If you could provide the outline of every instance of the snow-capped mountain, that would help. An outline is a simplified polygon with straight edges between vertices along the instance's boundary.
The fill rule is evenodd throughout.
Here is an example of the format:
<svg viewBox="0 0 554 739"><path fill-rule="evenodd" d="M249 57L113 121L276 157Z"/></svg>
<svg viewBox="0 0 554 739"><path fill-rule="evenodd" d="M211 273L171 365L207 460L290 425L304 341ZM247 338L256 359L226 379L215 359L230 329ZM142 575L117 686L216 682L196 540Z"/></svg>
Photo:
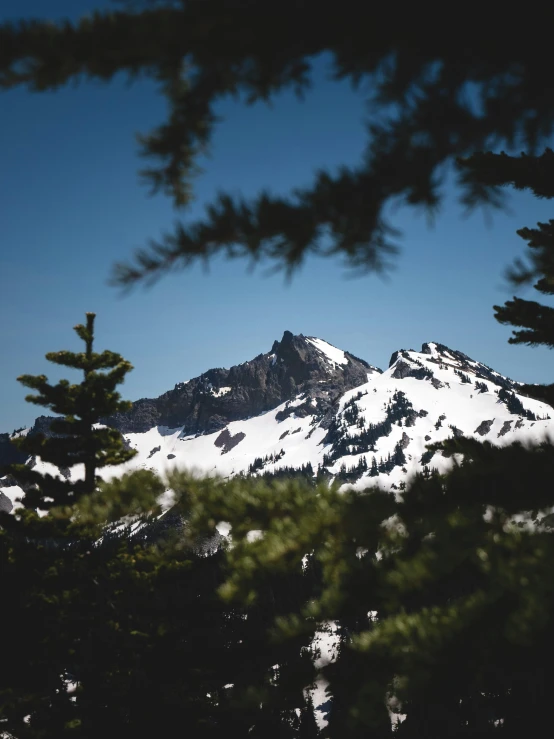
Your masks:
<svg viewBox="0 0 554 739"><path fill-rule="evenodd" d="M308 477L323 475L360 488L376 483L388 490L401 489L409 477L427 466L443 472L451 463L439 453L428 452L425 445L461 434L504 446L517 440L535 444L554 434L554 410L546 404L517 394L520 385L460 352L436 343L424 343L421 352L401 350L394 352L385 372L319 339L285 332L281 341L274 342L271 351L230 369L212 369L195 379L179 384L159 398L137 400L130 412L104 421L119 430L138 455L126 464L103 472L103 477L117 476L130 469L145 468L163 472L176 466L226 477L241 474L303 474ZM6 478L0 480L5 507L22 492ZM48 432L49 419L41 416L29 433ZM35 459L29 462L52 473L55 469ZM11 444L0 444L0 464ZM65 472L77 479L83 472L77 467Z"/></svg>

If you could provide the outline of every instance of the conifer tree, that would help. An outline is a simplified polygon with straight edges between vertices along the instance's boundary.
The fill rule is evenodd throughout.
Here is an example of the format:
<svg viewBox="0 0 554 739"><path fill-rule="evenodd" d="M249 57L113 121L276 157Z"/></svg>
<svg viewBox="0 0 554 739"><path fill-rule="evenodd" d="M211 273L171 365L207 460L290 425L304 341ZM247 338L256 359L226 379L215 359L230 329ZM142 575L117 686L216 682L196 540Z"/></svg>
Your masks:
<svg viewBox="0 0 554 739"><path fill-rule="evenodd" d="M300 724L298 736L299 739L316 739L320 734L315 715L315 711L311 694L308 695L305 701L305 706L301 709Z"/></svg>
<svg viewBox="0 0 554 739"><path fill-rule="evenodd" d="M73 328L85 345L84 351L78 353L64 350L46 354L47 361L83 372L81 384L72 384L66 379L52 386L45 375L22 375L17 380L38 393L25 397L28 402L44 406L63 417L54 419L50 426L50 434L30 434L16 438L13 443L23 452L63 469L80 464L84 466L84 479L73 481L43 474L23 464L11 465L7 470L26 491L23 501L26 508L48 510L56 506L71 504L95 490L98 480L96 471L108 465L118 465L132 458L137 452L126 447L118 430L100 426L101 419L118 412L127 411L131 405L129 401L122 401L116 389L133 366L118 354L108 350L98 353L93 351L95 313L86 313L86 325L79 324Z"/></svg>
<svg viewBox="0 0 554 739"><path fill-rule="evenodd" d="M53 436L34 438L21 448L57 465L71 466L76 460L89 470L88 485L78 485L76 492L50 475L25 475L26 468L13 468L19 480L35 486L24 496L28 509L16 517L6 513L0 525L0 592L11 607L3 612L2 627L19 649L3 651L0 672L0 734L31 739L112 736L128 739L139 736L171 736L177 725L192 736L213 739L238 731L237 736L295 737L290 719L302 701L302 688L313 681L313 667L302 650L304 638L284 646L270 642L268 631L275 617L312 588L299 566L295 575L266 583L264 593L246 619L243 609L227 606L216 594L222 579L223 550L220 546L208 557L176 529L161 536L153 527L131 539L105 536L104 523L138 511L148 513L166 486L150 472L139 470L108 483L96 479L95 470L107 464L118 464L132 456L115 431L93 427L102 417L126 408L115 389L131 366L115 352L94 353L94 314L88 314L86 325L75 327L86 348L81 354L65 351L47 355L48 359L84 371L83 383L74 386L63 380L53 387L44 376L22 376L22 383L38 392L27 399L65 415L52 423ZM59 508L40 518L32 504L45 508L47 494ZM269 680L276 662L280 665L278 682ZM188 479L184 486L189 490L196 482ZM76 684L70 694L68 682Z"/></svg>
<svg viewBox="0 0 554 739"><path fill-rule="evenodd" d="M86 348L83 353L61 352L46 355L51 360L84 371L83 383L74 386L64 379L52 387L44 376L23 376L23 384L39 392L27 398L65 416L53 422L53 436L36 438L21 448L57 465L71 466L76 460L91 471L88 486L78 485L76 493L52 476L17 467L13 471L28 486L25 498L27 509L16 517L5 513L0 525L0 591L10 606L3 619L4 631L19 645L17 650L4 650L0 672L0 725L7 736L47 739L106 736L128 739L139 736L168 736L180 725L193 736L208 739L229 736L231 729L238 736L295 738L294 709L303 704L302 688L313 681L313 666L304 650L306 639L302 636L284 646L272 641L268 632L276 617L307 599L313 588L299 565L294 574L262 581L263 591L256 605L247 611L223 603L216 590L222 581L223 548L219 547L208 557L198 550L198 540L184 538L179 529L166 533L162 542L154 528L132 539L105 537L104 523L135 512L148 513L165 487L159 479L143 469L106 483L96 478L95 469L110 464L118 464L132 456L116 432L93 427L101 418L126 408L115 389L131 366L115 352L94 353L94 315L88 313L86 326L75 327ZM182 482L187 494L200 482L188 479ZM51 510L40 518L32 503ZM271 680L275 663L279 662L279 680ZM46 495L53 496L52 507L44 505ZM68 680L76 684L75 693L69 693ZM206 490L214 487L212 480L204 482Z"/></svg>
<svg viewBox="0 0 554 739"><path fill-rule="evenodd" d="M541 198L554 199L554 152L547 148L541 156L532 156L524 153L517 157L489 152L477 153L468 158L458 160L465 177L490 192L495 193L502 187L511 186L518 190L527 190ZM527 261L519 259L507 273L512 285L518 286L533 283L534 290L547 297L554 295L554 218L545 223L538 223L536 228L521 228L516 233L528 243L529 252ZM539 302L515 297L501 306L494 306L496 320L503 324L516 327L508 343L554 348L554 308ZM554 405L554 384L546 385L523 385L517 391Z"/></svg>
<svg viewBox="0 0 554 739"><path fill-rule="evenodd" d="M370 476L375 477L373 476L378 476L379 473L375 456L373 456L370 471Z"/></svg>

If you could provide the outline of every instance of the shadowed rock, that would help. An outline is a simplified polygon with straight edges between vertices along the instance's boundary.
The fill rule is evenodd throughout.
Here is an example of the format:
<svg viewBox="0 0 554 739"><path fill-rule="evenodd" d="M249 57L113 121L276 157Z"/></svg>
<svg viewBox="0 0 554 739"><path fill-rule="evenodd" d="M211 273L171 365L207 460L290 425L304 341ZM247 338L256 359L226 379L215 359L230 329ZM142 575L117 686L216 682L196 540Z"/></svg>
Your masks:
<svg viewBox="0 0 554 739"><path fill-rule="evenodd" d="M381 371L345 351L346 364L337 364L331 361L306 337L285 331L281 340L274 342L270 352L259 355L252 360L228 369L220 368L213 369L185 383L179 383L174 388L155 399L139 399L128 413L115 415L105 420L106 424L126 433L144 432L155 426L184 427L183 434L211 433L224 429L230 422L245 419L270 410L302 393L317 403L309 408L311 414L315 408L322 417L345 392L366 382L368 374ZM300 416L308 408L295 407L290 410Z"/></svg>
<svg viewBox="0 0 554 739"><path fill-rule="evenodd" d="M226 427L218 436L214 442L215 446L222 449L221 453L223 454L228 452L239 444L247 435L243 432L239 432L232 436Z"/></svg>
<svg viewBox="0 0 554 739"><path fill-rule="evenodd" d="M490 432L494 419L490 420L486 420L482 421L480 425L476 428L474 433L484 436Z"/></svg>

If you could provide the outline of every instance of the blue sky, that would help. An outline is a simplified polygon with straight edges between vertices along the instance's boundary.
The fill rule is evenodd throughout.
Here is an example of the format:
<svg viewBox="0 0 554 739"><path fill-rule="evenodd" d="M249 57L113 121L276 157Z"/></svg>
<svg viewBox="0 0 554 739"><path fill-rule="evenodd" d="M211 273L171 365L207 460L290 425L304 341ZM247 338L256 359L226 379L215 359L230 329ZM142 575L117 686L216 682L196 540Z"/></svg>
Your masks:
<svg viewBox="0 0 554 739"><path fill-rule="evenodd" d="M514 230L552 217L552 205L523 194L510 196L510 214L495 212L488 226L481 211L466 219L451 189L433 228L423 215L404 207L392 213L393 224L403 231L402 252L386 282L373 275L350 278L339 260L310 259L289 285L282 275L267 276L263 266L250 274L246 263L215 260L207 274L199 267L170 275L148 290L140 289L125 297L106 283L113 263L131 256L133 249L160 235L178 216L165 196L150 197L136 174L144 162L138 158L134 132L146 132L165 119L165 102L152 83L144 80L130 87L122 77L109 84L89 82L52 93L33 94L21 89L1 94L0 145L0 347L0 432L29 424L43 409L24 403L25 390L15 379L20 373L47 374L52 380L64 375L44 359L45 352L80 347L71 326L84 320L84 311L97 312L97 348L119 351L136 366L121 390L127 399L154 396L212 367L233 365L268 350L284 330L318 336L385 369L394 349L420 347L423 341L439 341L462 351L513 378L529 382L553 382L554 355L547 350L508 346L509 329L494 321L492 307L513 295L503 280L503 269L526 248ZM196 202L185 218L197 219L220 188L252 197L263 187L284 195L292 188L309 184L316 169L357 164L365 145L363 93L327 79L329 60L322 56L315 61L314 87L302 104L289 92L276 98L272 109L261 103L249 108L223 99L216 110L225 120L215 128L211 157L201 163L206 172L196 182ZM0 20L26 15L44 17L46 4L49 18L75 17L103 3L86 0L22 0L18 4L0 2ZM520 294L535 300L532 290Z"/></svg>

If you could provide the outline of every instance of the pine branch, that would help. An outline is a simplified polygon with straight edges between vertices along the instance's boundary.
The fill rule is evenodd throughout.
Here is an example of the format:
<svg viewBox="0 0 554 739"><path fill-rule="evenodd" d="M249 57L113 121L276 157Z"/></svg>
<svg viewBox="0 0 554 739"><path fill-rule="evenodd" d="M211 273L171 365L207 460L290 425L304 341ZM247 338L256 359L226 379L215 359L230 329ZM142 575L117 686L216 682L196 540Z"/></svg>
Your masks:
<svg viewBox="0 0 554 739"><path fill-rule="evenodd" d="M224 194L209 208L206 220L182 225L138 253L133 262L116 266L113 283L129 287L140 281L152 281L165 272L219 254L256 261L264 259L291 274L309 254L341 254L355 271L384 271L396 251L390 227L383 219L384 208L395 199L435 212L443 193L441 175L448 162L491 146L523 144L532 152L554 132L554 94L549 78L549 24L533 24L533 33L523 33L521 18L508 18L504 33L469 18L457 18L456 28L445 25L438 34L415 7L399 14L393 6L381 6L378 23L373 10L360 0L344 0L340 13L323 13L316 0L286 0L268 6L253 0L190 0L184 3L165 2L130 5L125 12L97 12L75 24L32 21L0 25L0 86L7 90L22 84L36 91L56 89L77 78L109 80L122 71L135 78L143 74L157 81L169 104L168 119L155 130L139 137L143 155L156 163L142 172L154 192L168 193L176 206L185 207L193 197L192 181L198 173L197 158L209 148L215 122L214 105L227 94L243 98L248 105L291 87L300 98L310 87L311 58L326 51L332 55L334 79L350 79L355 86L369 82L369 144L361 167L336 177L318 175L303 191L285 199L262 196L249 203ZM466 166L459 183L464 203L501 205L499 188L491 177L483 184ZM536 191L548 196L547 183ZM517 186L527 186L525 180L513 179ZM327 234L331 245L322 243Z"/></svg>
<svg viewBox="0 0 554 739"><path fill-rule="evenodd" d="M544 345L554 348L554 309L536 302L514 297L512 301L508 301L502 306L494 306L496 320L503 324L524 327L523 330L514 331L508 343L517 344L523 343L532 346Z"/></svg>
<svg viewBox="0 0 554 739"><path fill-rule="evenodd" d="M461 181L470 185L474 183L492 189L500 187L509 186L521 191L527 190L533 193L538 198L554 198L554 182L551 175L554 170L554 152L547 147L541 156L530 156L523 152L519 157L509 156L504 152L497 154L490 152L478 152L467 158L460 158L456 161L462 172Z"/></svg>

